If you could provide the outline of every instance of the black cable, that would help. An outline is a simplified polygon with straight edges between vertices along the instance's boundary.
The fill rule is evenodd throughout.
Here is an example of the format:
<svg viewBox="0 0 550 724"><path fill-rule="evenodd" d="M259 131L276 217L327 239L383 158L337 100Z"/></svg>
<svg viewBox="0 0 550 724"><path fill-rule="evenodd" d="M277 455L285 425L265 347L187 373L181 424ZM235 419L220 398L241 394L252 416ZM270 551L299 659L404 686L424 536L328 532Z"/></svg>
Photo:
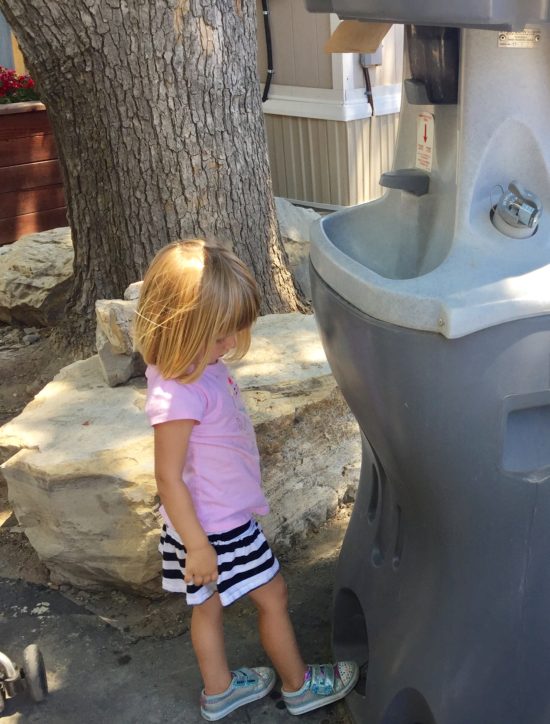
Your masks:
<svg viewBox="0 0 550 724"><path fill-rule="evenodd" d="M374 107L371 82L368 67L362 66L365 80L365 85L366 87L365 94L370 105L372 114L374 117Z"/></svg>
<svg viewBox="0 0 550 724"><path fill-rule="evenodd" d="M266 44L267 54L267 75L264 87L262 102L265 102L268 98L272 77L274 73L271 34L269 16L268 0L262 0L262 8L264 19L264 24Z"/></svg>

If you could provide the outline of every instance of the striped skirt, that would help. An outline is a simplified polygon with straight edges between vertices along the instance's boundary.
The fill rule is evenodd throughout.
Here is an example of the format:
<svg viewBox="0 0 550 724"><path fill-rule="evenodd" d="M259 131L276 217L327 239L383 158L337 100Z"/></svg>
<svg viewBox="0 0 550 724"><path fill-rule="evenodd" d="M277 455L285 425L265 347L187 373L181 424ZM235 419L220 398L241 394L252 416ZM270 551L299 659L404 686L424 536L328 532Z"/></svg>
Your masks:
<svg viewBox="0 0 550 724"><path fill-rule="evenodd" d="M207 537L218 555L218 577L217 582L199 586L184 582L186 551L177 532L165 524L162 531L159 547L163 562L162 585L164 590L186 594L186 600L189 605L201 604L218 591L222 605L227 606L246 594L270 581L279 571L279 562L272 552L260 526L256 521L252 520L243 525L221 534L211 534Z"/></svg>

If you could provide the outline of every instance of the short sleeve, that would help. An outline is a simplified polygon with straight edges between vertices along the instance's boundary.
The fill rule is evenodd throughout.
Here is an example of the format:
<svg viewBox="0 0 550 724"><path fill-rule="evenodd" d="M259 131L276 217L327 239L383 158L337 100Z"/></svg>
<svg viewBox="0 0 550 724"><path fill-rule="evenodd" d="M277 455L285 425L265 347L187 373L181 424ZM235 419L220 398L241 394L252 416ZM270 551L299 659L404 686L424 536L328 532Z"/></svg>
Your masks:
<svg viewBox="0 0 550 724"><path fill-rule="evenodd" d="M170 421L189 419L201 422L204 416L206 408L206 400L204 394L195 383L185 384L172 380L167 380L158 374L147 370L147 377L148 381L147 398L145 409L152 426Z"/></svg>

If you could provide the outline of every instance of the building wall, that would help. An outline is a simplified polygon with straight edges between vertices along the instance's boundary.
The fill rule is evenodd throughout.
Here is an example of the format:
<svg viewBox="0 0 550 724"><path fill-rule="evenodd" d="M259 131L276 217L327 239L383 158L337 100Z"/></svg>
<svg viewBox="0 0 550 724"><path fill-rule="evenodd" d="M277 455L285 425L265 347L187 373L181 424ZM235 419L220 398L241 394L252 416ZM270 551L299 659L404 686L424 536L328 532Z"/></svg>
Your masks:
<svg viewBox="0 0 550 724"><path fill-rule="evenodd" d="M9 68L13 68L13 57L11 39L11 31L2 13L0 11L0 65Z"/></svg>
<svg viewBox="0 0 550 724"><path fill-rule="evenodd" d="M65 202L61 174L56 146L45 108L41 103L31 103L21 108L19 104L0 105L0 245L12 243L23 235L67 225Z"/></svg>
<svg viewBox="0 0 550 724"><path fill-rule="evenodd" d="M15 37L12 32L11 42L12 44L13 63L13 67L18 74L22 75L27 73L24 58Z"/></svg>
<svg viewBox="0 0 550 724"><path fill-rule="evenodd" d="M373 86L387 86L402 82L402 71L404 39L403 26L395 25L389 30L382 43L382 65L374 67L370 69L371 81ZM353 83L354 87L364 87L364 77L357 55L356 60L352 65L353 69Z"/></svg>
<svg viewBox="0 0 550 724"><path fill-rule="evenodd" d="M347 122L271 115L265 117L274 193L288 199L320 204L349 206L371 200L380 196L383 190L378 183L381 173L392 167L398 127L398 113Z"/></svg>
<svg viewBox="0 0 550 724"><path fill-rule="evenodd" d="M293 0L270 0L269 5L269 12L275 73L272 81L281 85L303 87L332 88L332 65L330 57L324 53L323 48L331 34L329 14L310 14L305 7L305 2ZM258 73L261 81L265 82L267 67L267 56L264 23L261 0L257 0Z"/></svg>
<svg viewBox="0 0 550 724"><path fill-rule="evenodd" d="M332 32L331 15L310 13L305 9L305 3L294 0L269 0L269 14L275 72L272 81L276 85L328 89L334 87L332 56L324 52L324 47ZM403 27L394 25L383 40L384 51L383 65L371 69L372 85L387 85L401 82L401 75L403 51ZM261 83L265 81L267 69L267 55L264 24L261 0L257 0L258 73ZM357 62L353 65L353 88L364 88L364 77L356 55Z"/></svg>
<svg viewBox="0 0 550 724"><path fill-rule="evenodd" d="M23 74L26 72L24 60L16 39L3 15L0 11L0 65L10 69L15 69L18 74Z"/></svg>
<svg viewBox="0 0 550 724"><path fill-rule="evenodd" d="M292 0L269 0L274 73L268 102L264 105L264 112L273 185L275 195L312 204L351 205L375 199L383 192L378 183L381 173L392 167L399 120L398 106L393 97L399 93L402 77L403 49L403 26L393 26L383 41L382 65L369 68L370 79L375 95L373 116L365 95L365 77L357 54L328 55L324 51L324 45L339 22L335 16L308 13L303 2ZM258 64L260 79L264 83L266 75L266 51L261 2L258 0Z"/></svg>

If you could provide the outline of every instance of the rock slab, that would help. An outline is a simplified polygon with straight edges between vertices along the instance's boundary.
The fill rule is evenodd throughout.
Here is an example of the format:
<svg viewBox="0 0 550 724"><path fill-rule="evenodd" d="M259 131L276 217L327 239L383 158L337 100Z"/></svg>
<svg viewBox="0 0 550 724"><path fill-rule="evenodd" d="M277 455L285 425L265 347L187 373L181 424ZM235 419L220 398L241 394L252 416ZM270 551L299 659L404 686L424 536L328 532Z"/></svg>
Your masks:
<svg viewBox="0 0 550 724"><path fill-rule="evenodd" d="M144 374L145 366L140 355L133 350L132 326L137 306L141 281L129 286L125 293L125 299L103 300L98 300L95 305L96 317L96 346L103 375L108 385L113 387L125 383L130 379Z"/></svg>
<svg viewBox="0 0 550 724"><path fill-rule="evenodd" d="M31 326L47 326L56 322L64 312L66 297L73 273L73 250L70 229L65 227L24 236L11 245L0 248L0 320L9 324L19 323Z"/></svg>

